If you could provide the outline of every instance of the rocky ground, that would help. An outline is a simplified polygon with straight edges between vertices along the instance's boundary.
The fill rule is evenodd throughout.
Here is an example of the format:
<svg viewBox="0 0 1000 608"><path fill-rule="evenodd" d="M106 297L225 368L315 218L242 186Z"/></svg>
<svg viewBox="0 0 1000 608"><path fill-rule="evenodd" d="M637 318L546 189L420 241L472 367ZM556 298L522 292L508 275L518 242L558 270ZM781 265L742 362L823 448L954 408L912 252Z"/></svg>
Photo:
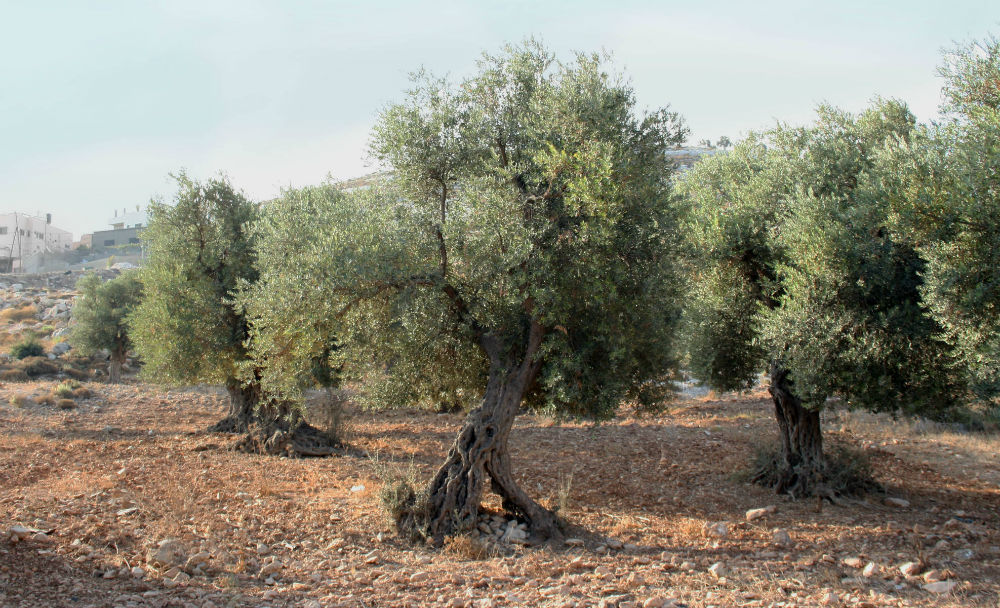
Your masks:
<svg viewBox="0 0 1000 608"><path fill-rule="evenodd" d="M462 419L456 414L350 412L350 449L338 457L302 460L241 454L226 449L236 438L202 432L225 412L222 392L211 388L168 391L145 385L83 384L90 394L68 410L27 398L7 403L14 394L30 397L49 393L58 380L6 384L0 390L0 534L0 606L169 606L205 608L229 606L554 606L997 606L1000 589L1000 449L999 440L943 427L837 412L825 416L828 444L840 443L864 450L887 493L843 506L785 500L739 479L757 445L774 435L769 405L762 394L681 400L658 418L621 418L600 426L560 425L532 416L519 417L513 436L514 463L524 487L561 513L573 526L567 546L522 546L516 523L487 514L476 540L455 539L439 552L412 546L395 535L379 508L378 491L386 469L426 480L444 454Z"/></svg>

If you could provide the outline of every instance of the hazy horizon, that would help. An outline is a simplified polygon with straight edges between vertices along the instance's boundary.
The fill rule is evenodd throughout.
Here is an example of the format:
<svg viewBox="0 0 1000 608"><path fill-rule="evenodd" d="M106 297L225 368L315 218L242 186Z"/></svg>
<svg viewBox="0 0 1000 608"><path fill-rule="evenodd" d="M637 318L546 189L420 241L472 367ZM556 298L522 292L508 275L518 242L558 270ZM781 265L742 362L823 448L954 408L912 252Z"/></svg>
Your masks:
<svg viewBox="0 0 1000 608"><path fill-rule="evenodd" d="M328 175L344 180L376 169L365 161L366 138L380 108L402 97L409 73L420 68L459 78L469 73L479 55L535 35L562 59L574 51L608 50L634 85L640 108L668 105L684 117L693 131L688 144L725 135L733 139L781 121L797 125L808 121L821 101L858 112L876 95L904 100L922 122L935 117L941 84L935 73L943 48L1000 32L1000 6L988 2L953 1L946 12L930 2L888 2L875 8L859 1L814 7L792 2L718 3L707 7L647 2L550 2L540 6L519 0L503 3L444 2L428 8L398 1L356 6L316 2L183 2L156 3L104 2L95 7L66 2L38 6L6 1L0 67L0 212L53 213L53 225L80 234L105 229L114 212L173 194L167 174L183 168L199 179L222 172L256 201L275 197L283 187L317 184Z"/></svg>

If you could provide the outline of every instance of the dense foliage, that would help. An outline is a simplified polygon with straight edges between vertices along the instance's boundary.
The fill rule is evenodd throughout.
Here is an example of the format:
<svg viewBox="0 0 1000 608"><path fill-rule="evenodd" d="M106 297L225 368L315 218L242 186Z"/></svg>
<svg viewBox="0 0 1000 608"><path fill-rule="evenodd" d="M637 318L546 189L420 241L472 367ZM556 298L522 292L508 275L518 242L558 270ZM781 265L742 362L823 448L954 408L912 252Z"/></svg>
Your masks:
<svg viewBox="0 0 1000 608"><path fill-rule="evenodd" d="M485 474L510 508L551 532L553 520L516 487L509 475L506 442L512 419L525 399L556 414L601 418L611 415L625 398L646 406L662 399L673 364L673 337L679 316L678 209L671 194L666 150L682 141L686 131L676 114L663 110L638 116L632 91L624 81L606 72L603 58L582 54L564 65L534 42L482 58L477 74L457 85L419 73L406 100L384 110L372 138L372 153L395 171L389 183L346 195L323 188L288 192L262 225L261 281L271 287L250 292L246 304L253 320L261 358L275 369L301 369L335 334L341 339L335 356L347 372L383 378L382 386L402 386L400 379L417 385L416 391L483 397L431 488L430 531L435 537L474 515ZM287 381L268 372L264 377L288 390Z"/></svg>
<svg viewBox="0 0 1000 608"><path fill-rule="evenodd" d="M899 233L915 235L920 253L927 261L923 296L977 382L975 388L988 395L1000 391L1000 204L1000 41L993 38L949 52L941 69L944 82L943 120L920 129L913 142L889 159L905 181L893 199Z"/></svg>
<svg viewBox="0 0 1000 608"><path fill-rule="evenodd" d="M128 318L138 305L142 296L142 285L135 272L128 272L105 282L95 274L87 274L78 281L76 287L80 295L76 300L72 312L73 325L68 341L79 354L88 355L104 350L109 352L109 378L112 383L120 382L121 368L132 345L128 323Z"/></svg>
<svg viewBox="0 0 1000 608"><path fill-rule="evenodd" d="M238 367L246 358L246 321L231 301L240 281L253 281L257 275L254 266L256 253L246 225L257 216L257 207L234 189L224 177L198 183L181 173L175 177L178 188L172 206L156 201L149 206L150 224L141 234L148 254L141 273L146 292L132 319L133 338L144 361L143 375L154 381L168 383L220 382L231 385L239 374Z"/></svg>
<svg viewBox="0 0 1000 608"><path fill-rule="evenodd" d="M925 263L905 236L889 232L890 194L899 182L881 158L910 138L915 122L903 103L882 100L858 116L821 106L815 125L800 128L780 127L739 144L733 153L704 160L685 176L683 188L692 201L691 230L696 263L688 329L692 369L708 385L723 390L748 387L760 372L769 370L783 435L786 466L792 472L801 460L796 443L808 444L818 467L823 467L818 418L807 413L822 408L829 397L840 396L851 406L874 410L903 410L934 414L946 409L960 396L960 381L939 325L925 310L920 293ZM802 473L792 485L796 491L808 492L810 473ZM807 434L801 433L799 417L816 427ZM803 406L808 412L788 413Z"/></svg>

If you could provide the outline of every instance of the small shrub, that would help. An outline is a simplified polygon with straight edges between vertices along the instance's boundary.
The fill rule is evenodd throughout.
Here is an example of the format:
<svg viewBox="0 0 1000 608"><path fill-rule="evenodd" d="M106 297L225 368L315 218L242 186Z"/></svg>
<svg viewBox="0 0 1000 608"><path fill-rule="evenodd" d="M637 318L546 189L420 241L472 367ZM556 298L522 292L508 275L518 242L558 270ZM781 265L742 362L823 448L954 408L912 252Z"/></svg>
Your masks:
<svg viewBox="0 0 1000 608"><path fill-rule="evenodd" d="M570 501L573 479L573 474L572 472L565 476L560 475L559 485L557 489L557 512L565 513L570 508Z"/></svg>
<svg viewBox="0 0 1000 608"><path fill-rule="evenodd" d="M88 371L78 369L69 365L64 365L61 371L75 381L82 381L90 379L91 375Z"/></svg>
<svg viewBox="0 0 1000 608"><path fill-rule="evenodd" d="M28 382L30 378L27 373L20 369L7 369L0 372L0 381L9 382Z"/></svg>
<svg viewBox="0 0 1000 608"><path fill-rule="evenodd" d="M310 401L309 408L310 417L314 424L333 445L344 445L348 431L345 408L347 402L339 393L328 387L321 396Z"/></svg>
<svg viewBox="0 0 1000 608"><path fill-rule="evenodd" d="M37 357L45 354L44 347L38 339L32 335L25 338L13 345L9 351L12 358L19 360L25 359L29 357Z"/></svg>
<svg viewBox="0 0 1000 608"><path fill-rule="evenodd" d="M0 319L10 322L18 322L34 318L38 313L37 308L33 305L30 304L19 308L10 308L0 311Z"/></svg>
<svg viewBox="0 0 1000 608"><path fill-rule="evenodd" d="M884 492L882 486L874 480L869 459L864 452L844 445L828 446L825 452L826 464L818 484L828 490L835 496L860 496L874 492ZM751 470L746 473L744 479L755 479L757 483L766 487L774 487L777 482L781 456L780 446L771 445L759 448L753 461Z"/></svg>
<svg viewBox="0 0 1000 608"><path fill-rule="evenodd" d="M32 399L27 395L22 393L18 393L13 395L9 399L9 403L16 407L25 407L33 403Z"/></svg>
<svg viewBox="0 0 1000 608"><path fill-rule="evenodd" d="M73 390L72 395L73 399L87 399L93 396L92 391L85 387L80 387Z"/></svg>
<svg viewBox="0 0 1000 608"><path fill-rule="evenodd" d="M37 399L37 402L42 405L53 406L57 403L57 398L51 393L49 393Z"/></svg>
<svg viewBox="0 0 1000 608"><path fill-rule="evenodd" d="M60 372L60 367L45 357L39 356L33 357L28 357L20 361L19 366L29 377L34 378L45 375L51 375Z"/></svg>
<svg viewBox="0 0 1000 608"><path fill-rule="evenodd" d="M417 491L418 483L416 467L413 463L404 471L387 463L376 453L371 460L372 471L382 483L379 493L379 501L388 520L395 525L398 534L412 542L426 540L423 523L426 519L428 508L426 493Z"/></svg>
<svg viewBox="0 0 1000 608"><path fill-rule="evenodd" d="M484 560L490 556L490 552L488 547L480 538L469 535L464 534L451 536L445 538L444 547L445 552L461 559L474 560Z"/></svg>
<svg viewBox="0 0 1000 608"><path fill-rule="evenodd" d="M77 406L73 399L59 399L56 404L59 408L65 410L73 409Z"/></svg>
<svg viewBox="0 0 1000 608"><path fill-rule="evenodd" d="M63 399L71 397L76 387L71 386L65 382L58 385L53 389L53 393L58 397Z"/></svg>

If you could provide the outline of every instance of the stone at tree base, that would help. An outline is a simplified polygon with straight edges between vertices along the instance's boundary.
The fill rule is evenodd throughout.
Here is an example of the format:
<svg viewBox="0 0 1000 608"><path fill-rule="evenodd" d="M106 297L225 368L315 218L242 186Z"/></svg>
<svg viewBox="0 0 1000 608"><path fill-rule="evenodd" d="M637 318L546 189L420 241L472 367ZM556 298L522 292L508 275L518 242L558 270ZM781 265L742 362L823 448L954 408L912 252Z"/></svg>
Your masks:
<svg viewBox="0 0 1000 608"><path fill-rule="evenodd" d="M887 497L883 500L885 504L901 508L906 508L910 506L910 502L904 499L895 497Z"/></svg>

